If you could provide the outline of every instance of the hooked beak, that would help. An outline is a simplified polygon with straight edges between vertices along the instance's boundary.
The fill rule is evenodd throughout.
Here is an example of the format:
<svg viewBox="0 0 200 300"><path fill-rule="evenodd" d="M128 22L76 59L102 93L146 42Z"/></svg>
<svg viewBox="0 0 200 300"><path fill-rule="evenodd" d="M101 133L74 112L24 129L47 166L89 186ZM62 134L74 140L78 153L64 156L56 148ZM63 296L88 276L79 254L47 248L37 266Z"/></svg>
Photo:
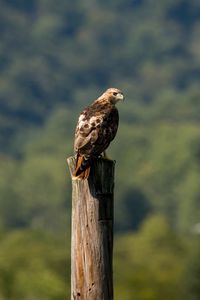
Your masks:
<svg viewBox="0 0 200 300"><path fill-rule="evenodd" d="M124 101L125 99L124 95L122 93L118 93L117 98L119 100L120 100Z"/></svg>

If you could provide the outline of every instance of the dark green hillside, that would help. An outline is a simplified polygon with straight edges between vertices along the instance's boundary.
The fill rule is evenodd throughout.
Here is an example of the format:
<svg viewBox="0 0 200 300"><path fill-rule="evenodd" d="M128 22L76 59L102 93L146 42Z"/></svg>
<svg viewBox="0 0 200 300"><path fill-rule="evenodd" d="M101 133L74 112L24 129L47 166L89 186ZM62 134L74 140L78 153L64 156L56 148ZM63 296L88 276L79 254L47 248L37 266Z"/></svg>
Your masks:
<svg viewBox="0 0 200 300"><path fill-rule="evenodd" d="M41 126L48 116L49 112L62 102L71 107L82 107L89 99L97 96L102 89L109 86L119 86L126 92L128 101L151 106L151 110L157 110L157 105L166 106L178 106L183 93L189 94L190 98L198 97L195 92L199 78L199 26L198 19L200 15L198 1L161 1L158 5L153 1L111 1L107 3L100 1L93 1L93 6L88 2L76 1L72 3L39 0L25 1L2 1L0 16L1 39L0 60L0 80L1 84L0 95L0 125L1 149L12 153L21 152L15 143L20 135L20 143L27 133L24 128L28 129L34 126ZM194 105L198 105L193 99L192 103L184 103L185 111L182 117L196 118L188 113ZM134 112L131 120L140 119L140 115L134 118ZM165 112L161 111L161 117L165 117ZM129 110L133 107L128 104Z"/></svg>

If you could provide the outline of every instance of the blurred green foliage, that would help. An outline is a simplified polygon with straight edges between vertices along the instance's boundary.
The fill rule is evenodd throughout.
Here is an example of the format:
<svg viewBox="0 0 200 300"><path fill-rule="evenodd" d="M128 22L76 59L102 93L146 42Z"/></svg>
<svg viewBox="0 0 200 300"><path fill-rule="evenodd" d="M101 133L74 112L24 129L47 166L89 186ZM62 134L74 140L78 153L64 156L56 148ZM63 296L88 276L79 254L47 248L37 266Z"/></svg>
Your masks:
<svg viewBox="0 0 200 300"><path fill-rule="evenodd" d="M160 0L113 0L75 1L29 0L0 0L0 157L0 296L2 300L66 299L70 297L70 217L71 185L65 157L73 154L73 134L79 112L102 92L106 87L115 86L125 91L126 101L119 105L120 125L117 137L110 148L109 155L116 160L115 211L115 221L116 237L114 257L115 299L168 300L196 300L200 298L200 276L199 253L200 187L199 183L200 161L200 93L199 87L200 63L200 5L198 0Z"/></svg>
<svg viewBox="0 0 200 300"><path fill-rule="evenodd" d="M70 266L70 261L69 250L63 237L53 235L49 235L36 231L22 230L20 231L14 231L10 234L6 234L1 237L0 262L0 295L1 299L63 299L70 298L70 280L68 270Z"/></svg>

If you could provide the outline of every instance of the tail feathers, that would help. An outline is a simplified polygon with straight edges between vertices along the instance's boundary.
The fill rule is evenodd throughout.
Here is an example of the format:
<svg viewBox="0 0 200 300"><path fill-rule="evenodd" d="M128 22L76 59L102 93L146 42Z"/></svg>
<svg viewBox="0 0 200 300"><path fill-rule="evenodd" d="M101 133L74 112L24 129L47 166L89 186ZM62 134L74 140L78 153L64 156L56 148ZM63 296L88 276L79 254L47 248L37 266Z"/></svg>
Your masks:
<svg viewBox="0 0 200 300"><path fill-rule="evenodd" d="M77 155L76 167L74 173L73 171L73 176L81 179L87 179L89 177L90 171L90 161L85 159L83 156Z"/></svg>

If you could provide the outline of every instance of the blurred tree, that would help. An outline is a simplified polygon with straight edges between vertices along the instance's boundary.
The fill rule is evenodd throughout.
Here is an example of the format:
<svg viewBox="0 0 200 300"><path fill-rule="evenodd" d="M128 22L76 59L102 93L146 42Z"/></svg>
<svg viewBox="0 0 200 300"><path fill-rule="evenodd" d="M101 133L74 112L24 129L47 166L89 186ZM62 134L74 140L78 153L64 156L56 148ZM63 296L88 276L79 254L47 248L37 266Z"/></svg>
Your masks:
<svg viewBox="0 0 200 300"><path fill-rule="evenodd" d="M67 251L66 244L62 238L51 235L43 234L38 231L17 231L8 235L1 239L0 260L0 294L2 299L59 299L65 299L70 296L69 277L70 264L69 257L69 251Z"/></svg>
<svg viewBox="0 0 200 300"><path fill-rule="evenodd" d="M200 244L199 239L195 241L194 240L191 246L190 244L190 250L185 268L183 283L184 297L184 299L194 300L198 300L200 297L200 266L199 262L200 248Z"/></svg>
<svg viewBox="0 0 200 300"><path fill-rule="evenodd" d="M150 202L145 196L142 192L142 191L136 188L134 189L129 188L128 191L124 193L123 198L123 202L119 203L118 209L116 213L116 229L120 231L125 230L123 231L132 230L137 230L140 225L140 224L147 216L151 211L151 207Z"/></svg>
<svg viewBox="0 0 200 300"><path fill-rule="evenodd" d="M116 250L114 263L116 275L115 280L116 299L120 299L124 298L128 300L134 299L143 300L158 300L162 297L163 300L182 299L182 286L181 282L182 278L183 265L185 257L185 250L184 245L171 230L165 219L161 216L154 216L146 220L139 232L135 235L127 235L118 239L116 243Z"/></svg>

